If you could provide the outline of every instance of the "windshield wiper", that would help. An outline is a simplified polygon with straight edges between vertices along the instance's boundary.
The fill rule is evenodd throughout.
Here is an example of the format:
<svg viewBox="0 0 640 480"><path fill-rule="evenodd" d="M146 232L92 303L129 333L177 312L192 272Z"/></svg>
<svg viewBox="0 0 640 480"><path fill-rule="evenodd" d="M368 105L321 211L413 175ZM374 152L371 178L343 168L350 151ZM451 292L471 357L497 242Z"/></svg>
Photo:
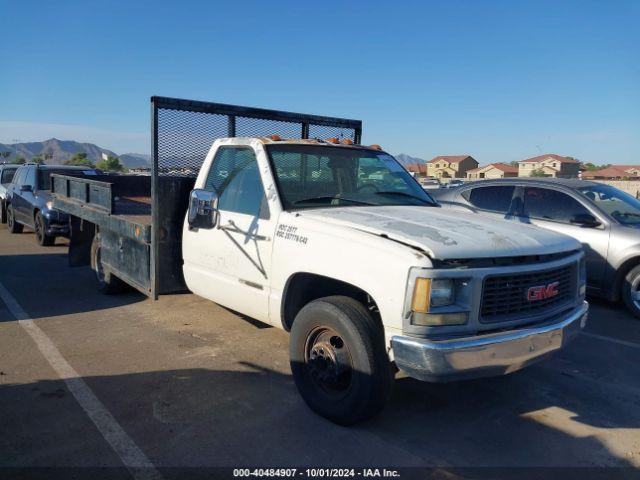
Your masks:
<svg viewBox="0 0 640 480"><path fill-rule="evenodd" d="M295 205L303 203L315 203L327 200L337 200L350 202L355 204L368 205L376 205L369 202L362 201L344 197L341 197L326 195L323 196L311 197L295 201L292 203Z"/></svg>
<svg viewBox="0 0 640 480"><path fill-rule="evenodd" d="M397 191L376 191L378 192L374 192L378 195L399 195L416 199L422 202L427 203L434 205L433 204L430 200L421 198L415 195L410 194L405 192Z"/></svg>

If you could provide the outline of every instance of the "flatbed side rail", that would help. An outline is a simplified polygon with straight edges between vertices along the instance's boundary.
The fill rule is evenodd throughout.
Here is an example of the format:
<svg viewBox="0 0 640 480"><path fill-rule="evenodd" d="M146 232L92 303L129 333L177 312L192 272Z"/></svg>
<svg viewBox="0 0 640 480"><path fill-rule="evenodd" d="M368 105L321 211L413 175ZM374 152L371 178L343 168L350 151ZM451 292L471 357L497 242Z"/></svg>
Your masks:
<svg viewBox="0 0 640 480"><path fill-rule="evenodd" d="M56 196L74 200L84 205L89 205L108 214L112 214L114 210L112 189L113 183L91 179L84 177L75 177L67 175L55 174L50 175L53 179L51 191Z"/></svg>
<svg viewBox="0 0 640 480"><path fill-rule="evenodd" d="M282 138L316 138L325 140L329 138L347 139L358 145L361 141L362 124L360 120L297 113L175 98L152 96L151 101L152 222L151 237L151 296L155 299L160 294L186 290L182 270L181 232L188 203L188 194L209 150L216 138L246 136L250 137L278 135Z"/></svg>

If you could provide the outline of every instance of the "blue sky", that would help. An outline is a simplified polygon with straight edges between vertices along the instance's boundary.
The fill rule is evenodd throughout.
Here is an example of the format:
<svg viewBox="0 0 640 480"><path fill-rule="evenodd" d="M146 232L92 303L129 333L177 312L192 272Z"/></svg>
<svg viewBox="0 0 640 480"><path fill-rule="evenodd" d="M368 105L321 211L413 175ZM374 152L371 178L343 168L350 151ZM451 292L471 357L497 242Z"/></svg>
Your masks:
<svg viewBox="0 0 640 480"><path fill-rule="evenodd" d="M5 24L0 42L0 142L42 140L52 137L93 142L120 153L149 151L149 97L153 94L363 119L365 143L378 143L391 152L429 158L438 155L472 154L479 162L509 161L551 152L599 163L640 163L640 1L494 1L338 2L154 1L62 1L0 0L0 9Z"/></svg>

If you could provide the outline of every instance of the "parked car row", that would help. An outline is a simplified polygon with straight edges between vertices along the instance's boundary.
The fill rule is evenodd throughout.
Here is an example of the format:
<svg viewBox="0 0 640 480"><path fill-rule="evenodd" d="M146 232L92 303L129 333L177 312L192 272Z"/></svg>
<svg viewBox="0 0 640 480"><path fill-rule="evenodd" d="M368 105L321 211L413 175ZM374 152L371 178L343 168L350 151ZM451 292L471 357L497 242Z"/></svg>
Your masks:
<svg viewBox="0 0 640 480"><path fill-rule="evenodd" d="M446 189L458 187L464 184L464 181L461 179L452 179L447 182L442 182L436 178L420 178L418 181L423 188L427 190L436 189Z"/></svg>
<svg viewBox="0 0 640 480"><path fill-rule="evenodd" d="M43 246L53 245L57 236L65 237L69 235L69 219L68 215L54 208L51 193L51 174L58 173L76 176L97 175L100 171L92 168L77 166L67 166L28 164L22 166L10 165L0 165L0 178L2 182L0 189L0 194L2 214L2 222L7 223L10 233L21 233L25 226L34 230L37 242Z"/></svg>
<svg viewBox="0 0 640 480"><path fill-rule="evenodd" d="M544 228L574 237L582 243L586 257L588 288L589 293L614 301L622 299L628 308L636 317L640 317L640 200L612 186L595 182L576 179L526 178L478 181L455 189L433 192L433 196L445 207L474 213L493 219L503 219Z"/></svg>

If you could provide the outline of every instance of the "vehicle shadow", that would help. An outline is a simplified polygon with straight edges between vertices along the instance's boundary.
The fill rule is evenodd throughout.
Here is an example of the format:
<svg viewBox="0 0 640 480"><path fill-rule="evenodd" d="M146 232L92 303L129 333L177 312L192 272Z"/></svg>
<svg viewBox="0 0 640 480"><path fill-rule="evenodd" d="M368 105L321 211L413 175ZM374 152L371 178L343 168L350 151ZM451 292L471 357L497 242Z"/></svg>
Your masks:
<svg viewBox="0 0 640 480"><path fill-rule="evenodd" d="M85 382L149 458L160 467L245 466L437 466L443 478L459 478L448 472L456 467L595 467L602 466L633 467L629 459L609 448L606 432L593 433L585 425L603 416L610 419L608 426L596 421L602 429L639 428L639 410L619 412L621 405L600 397L586 402L584 387L577 383L568 389L552 378L541 392L543 371L533 375L523 373L501 378L434 386L410 380L398 380L394 401L376 418L352 427L339 427L312 413L298 395L290 375L252 364L238 364L231 370L186 369L84 377ZM41 380L28 383L12 383L10 371L0 386L0 411L5 412L0 439L0 467L13 466L79 464L92 466L90 459L104 446L102 438L89 422L85 432L81 424L88 421L83 410L77 405L63 380ZM571 412L575 424L572 431L563 417L539 421L530 415L543 409ZM488 478L501 478L494 472ZM487 478L479 474L473 478Z"/></svg>
<svg viewBox="0 0 640 480"><path fill-rule="evenodd" d="M69 268L67 253L39 253L31 255L26 254L16 255L0 255L0 281L18 301L32 318L42 318L107 309L144 301L146 297L138 292L132 291L118 295L105 295L98 291L98 284L93 271L88 267ZM0 321L12 321L12 316L5 318L0 317Z"/></svg>

